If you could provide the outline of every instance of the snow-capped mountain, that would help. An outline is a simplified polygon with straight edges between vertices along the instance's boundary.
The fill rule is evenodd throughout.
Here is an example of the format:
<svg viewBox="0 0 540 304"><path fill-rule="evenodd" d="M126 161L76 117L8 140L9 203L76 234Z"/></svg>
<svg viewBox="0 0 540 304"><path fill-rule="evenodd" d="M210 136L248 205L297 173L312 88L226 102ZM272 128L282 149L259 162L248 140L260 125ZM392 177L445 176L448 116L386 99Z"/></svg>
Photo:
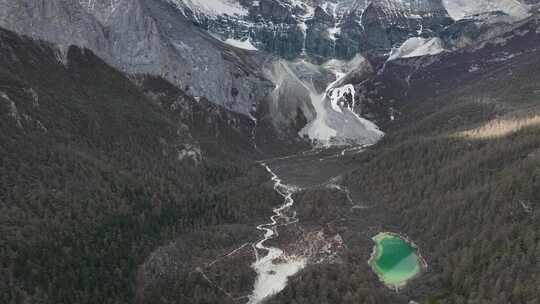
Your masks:
<svg viewBox="0 0 540 304"><path fill-rule="evenodd" d="M501 303L539 304L540 210L540 0L210 0L0 0L0 244L0 303L182 303L261 304L299 303L322 304ZM382 235L402 240L403 256L391 257L398 267L382 270Z"/></svg>
<svg viewBox="0 0 540 304"><path fill-rule="evenodd" d="M360 52L383 54L400 45L408 39L416 36L435 37L445 28L457 20L488 12L501 12L508 15L515 21L525 18L529 15L529 5L513 0L485 0L475 1L453 0L320 0L267 0L263 1L241 0L169 0L177 6L182 13L200 27L233 45L252 50L256 49L275 54L288 59L307 56L323 61L330 58L350 59Z"/></svg>
<svg viewBox="0 0 540 304"><path fill-rule="evenodd" d="M411 36L438 31L452 20L439 0L406 1L400 0L378 0L374 1L360 0L331 1L285 0L251 1L247 0L215 0L210 2L195 0L169 0L187 17L204 29L226 41L248 42L249 49L256 48L289 59L306 56L323 60L331 58L349 59L359 52L384 51L404 41Z"/></svg>
<svg viewBox="0 0 540 304"><path fill-rule="evenodd" d="M296 134L320 141L338 137L340 142L359 139L371 143L380 136L376 128L357 114L369 115L361 105L361 94L353 90L366 75L374 75L382 63L400 59L435 55L477 45L512 29L514 23L528 16L534 1L520 2L509 0L488 1L438 0L117 0L52 0L48 1L24 0L18 1L0 0L0 26L59 44L61 49L73 44L89 48L110 64L129 74L151 74L161 76L193 96L202 96L233 111L241 113L262 124L269 122L281 132ZM362 56L372 69L361 73L342 64ZM281 68L293 73L275 75L276 63L284 59ZM300 79L306 70L313 70L309 78ZM283 79L297 80L282 86ZM294 71L293 66L303 68L303 72ZM299 93L291 98L290 92Z"/></svg>

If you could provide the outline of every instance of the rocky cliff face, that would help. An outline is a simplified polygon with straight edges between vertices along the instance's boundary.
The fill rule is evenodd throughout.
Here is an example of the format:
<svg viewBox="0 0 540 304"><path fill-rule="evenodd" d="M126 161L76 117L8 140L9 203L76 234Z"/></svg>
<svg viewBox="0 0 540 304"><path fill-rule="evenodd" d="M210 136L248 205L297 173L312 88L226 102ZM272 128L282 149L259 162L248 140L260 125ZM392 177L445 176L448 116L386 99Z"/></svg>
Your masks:
<svg viewBox="0 0 540 304"><path fill-rule="evenodd" d="M516 19L523 19L529 15L529 5L539 1L535 0L526 1L528 0L481 0L477 1L461 0L443 0L444 5L451 16L455 19L460 19L467 18L474 15L483 13L499 11L509 15Z"/></svg>
<svg viewBox="0 0 540 304"><path fill-rule="evenodd" d="M540 16L533 16L512 25L502 22L499 18L508 18L508 14L490 13L485 15L486 20L470 19L461 20L447 29L442 35L448 45L453 38L463 46L455 51L442 52L432 56L420 56L412 58L400 58L386 62L383 68L372 78L358 86L357 90L366 93L361 97L361 102L365 109L374 116L367 117L375 120L383 127L387 127L392 121L400 119L401 111L419 100L431 99L455 92L455 88L462 87L466 83L475 83L467 87L467 91L458 93L472 100L504 99L511 93L501 91L499 87L494 84L514 75L515 71L525 67L533 62L540 45ZM513 98L522 98L521 94L528 97L534 90L529 88L525 90L520 87L525 83L521 83L512 89Z"/></svg>
<svg viewBox="0 0 540 304"><path fill-rule="evenodd" d="M95 0L85 1L58 0L44 1L24 0L20 1L0 0L0 26L41 39L48 40L66 47L73 44L89 48L115 67L132 74L151 74L161 76L195 96L203 96L234 111L249 115L259 99L266 91L265 81L259 75L256 67L261 58L240 50L228 46L210 37L181 15L176 8L167 1L155 0Z"/></svg>
<svg viewBox="0 0 540 304"><path fill-rule="evenodd" d="M364 12L362 16L362 23L364 30L364 44L362 48L365 51L386 51L391 48L401 44L409 38L415 36L435 36L444 28L453 22L440 0L420 1L398 1L380 0L378 1L373 1Z"/></svg>
<svg viewBox="0 0 540 304"><path fill-rule="evenodd" d="M292 62L303 60L301 66L314 65L312 69L326 69L327 62L347 62L361 53L373 69L373 75L382 68L389 55L391 60L407 57L429 56L476 46L511 29L516 22L529 14L530 4L506 0L469 2L460 0L187 0L53 0L46 1L25 0L0 0L0 25L12 30L59 44L61 50L72 44L89 48L108 63L130 74L148 74L160 76L182 89L189 95L206 97L210 101L257 120L260 126L269 120L274 128L295 134L307 125L319 120L323 109L340 113L338 107L330 109L328 103L335 88L340 95L350 85L358 85L361 81L347 81L334 88L329 85L349 73L334 67L324 73L327 79L302 79L294 82L297 73L278 73L281 77L275 77L276 67L287 67ZM360 107L355 107L361 97L360 93L333 103L349 105L354 114L371 115ZM319 100L321 104L318 112L313 100ZM332 123L341 127L340 121L336 117ZM60 51L58 55L62 58L66 52ZM312 98L313 93L322 98Z"/></svg>
<svg viewBox="0 0 540 304"><path fill-rule="evenodd" d="M225 2L230 6L219 10L210 11L202 5L196 5L195 0L171 0L184 14L200 27L223 38L245 41L250 41L256 48L290 59L307 55L321 62L330 58L349 59L359 52L384 52L401 43L411 36L422 35L433 35L452 22L441 0L404 1L392 0L382 0L370 1L364 0L294 1L282 0Z"/></svg>
<svg viewBox="0 0 540 304"><path fill-rule="evenodd" d="M264 80L259 70L266 57L241 48L257 49L288 59L307 57L318 63L331 59L350 59L358 53L381 55L400 45L409 38L416 36L430 37L437 36L453 22L451 16L463 16L485 10L500 10L510 14L524 15L527 9L524 4L499 0L494 2L478 1L473 4L457 0L276 0L257 1L253 0L80 0L76 1L60 0L41 1L29 0L14 1L0 0L0 26L65 46L73 44L90 48L109 63L128 73L160 75L193 95L205 97L232 110L249 115L262 97L266 95L271 84Z"/></svg>

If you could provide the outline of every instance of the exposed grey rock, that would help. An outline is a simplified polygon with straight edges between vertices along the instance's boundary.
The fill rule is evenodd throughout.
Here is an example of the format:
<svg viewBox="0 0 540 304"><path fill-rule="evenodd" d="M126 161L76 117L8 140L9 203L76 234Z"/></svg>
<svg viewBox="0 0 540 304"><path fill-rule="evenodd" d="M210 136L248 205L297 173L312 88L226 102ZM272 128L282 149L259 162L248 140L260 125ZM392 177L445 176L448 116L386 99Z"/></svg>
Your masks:
<svg viewBox="0 0 540 304"><path fill-rule="evenodd" d="M316 76L308 81L297 79L300 71L285 72L273 54L291 61L301 58L320 67L330 59L348 60L361 53L371 60L375 58L373 68L379 68L378 61L411 37L440 37L449 51L477 45L477 41L487 41L512 29L515 20L500 11L477 15L455 22L448 13L446 4L449 0L325 0L232 0L227 2L228 7L219 9L202 0L19 0L0 0L0 26L59 44L58 59L67 64L64 50L72 44L89 48L110 64L130 74L151 74L161 76L193 96L202 96L231 110L250 116L264 112L278 129L295 133L317 117L309 93L323 94L326 87L334 80ZM243 50L220 41L226 39L247 40L262 52ZM259 103L265 103L265 108L258 113ZM304 86L305 82L312 85L308 91ZM350 70L350 75L364 75ZM346 79L348 84L359 83ZM326 75L329 73L316 73L312 75Z"/></svg>
<svg viewBox="0 0 540 304"><path fill-rule="evenodd" d="M308 122L315 118L316 114L315 110L310 102L310 90L304 85L302 81L291 68L292 64L283 60L281 60L274 63L267 71L268 78L275 84L275 88L269 98L269 113L274 125L283 130L283 132L287 131L298 117L304 117ZM293 131L298 132L302 126Z"/></svg>
<svg viewBox="0 0 540 304"><path fill-rule="evenodd" d="M167 1L157 0L93 0L89 1L53 0L46 1L24 0L18 1L0 0L0 26L38 38L66 46L73 44L89 48L109 63L128 73L160 75L195 96L205 96L210 100L240 113L249 114L259 98L267 92L267 85L259 73L257 66L263 58L225 45L207 35L180 14L176 8Z"/></svg>
<svg viewBox="0 0 540 304"><path fill-rule="evenodd" d="M488 41L509 31L516 27L515 19L503 12L498 11L496 12L491 12L460 20L445 29L440 35L440 36L445 42L448 49L456 50L470 47L481 46L483 42Z"/></svg>
<svg viewBox="0 0 540 304"><path fill-rule="evenodd" d="M237 3L245 8L245 14L205 14L203 9L189 4L188 0L170 0L189 18L200 27L225 39L232 38L241 40L250 39L258 49L266 51L287 59L291 59L308 55L314 60L321 62L331 58L350 59L360 52L387 51L412 36L423 35L433 35L452 22L441 0L402 1L398 0L326 0L305 1L271 0L263 1L241 0Z"/></svg>
<svg viewBox="0 0 540 304"><path fill-rule="evenodd" d="M526 1L514 0L478 0L474 1L464 0L443 0L444 3L448 11L453 18L457 20L470 17L479 14L484 14L484 13L500 11L513 17L517 21L528 17L530 8L529 5L532 1L528 3Z"/></svg>
<svg viewBox="0 0 540 304"><path fill-rule="evenodd" d="M104 25L99 22L96 18L83 9L77 1L58 0L44 1L23 0L19 1L0 0L0 25L8 29L31 36L51 41L57 44L67 46L72 44L95 49L99 49L102 56L110 58L112 54L110 52L110 42L107 38L107 31Z"/></svg>
<svg viewBox="0 0 540 304"><path fill-rule="evenodd" d="M453 22L440 0L410 1L400 1L378 0L372 2L363 13L362 18L362 23L364 30L364 42L360 49L369 52L385 52L393 47L399 45L411 37L417 36L430 37L435 36L444 28Z"/></svg>

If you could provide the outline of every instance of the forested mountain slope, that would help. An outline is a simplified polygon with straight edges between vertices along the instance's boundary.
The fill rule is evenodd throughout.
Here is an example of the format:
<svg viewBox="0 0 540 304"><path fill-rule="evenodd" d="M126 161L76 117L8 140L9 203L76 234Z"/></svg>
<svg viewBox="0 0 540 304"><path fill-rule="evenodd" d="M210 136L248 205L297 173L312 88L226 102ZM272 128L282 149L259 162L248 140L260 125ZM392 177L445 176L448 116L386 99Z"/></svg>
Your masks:
<svg viewBox="0 0 540 304"><path fill-rule="evenodd" d="M40 28L49 39L68 44L73 42L99 49L101 58L82 46L57 46L0 28L0 303L292 303L446 304L463 303L539 304L540 298L540 52L540 24L538 15L516 16L485 10L486 0L463 10L481 14L451 22L443 9L449 1L342 1L357 10L346 19L336 1L240 1L262 25L285 30L267 38L264 28L257 28L264 48L283 56L293 40L292 61L234 47L203 31L226 29L233 39L238 32L227 24L243 21L216 16L211 20L166 0L30 1L0 1L10 24L28 32L38 23L53 27ZM387 288L367 262L373 257L374 235L388 231L413 239L426 263L417 276L397 288ZM329 134L327 142L310 141L300 136L302 128L325 117L314 133L332 134L331 125L360 136L350 123L360 121L378 136L369 141L337 141ZM333 55L326 50L330 28L338 41L370 42L381 54L357 54L360 45L342 49L345 60L318 61ZM49 13L68 11L57 20L82 26L65 31L49 21ZM337 32L336 15L351 23ZM418 4L412 14L403 14L404 3ZM498 1L496 7L514 10L506 1ZM253 296L260 285L268 298ZM267 6L286 9L275 16ZM29 17L35 12L48 12L35 20ZM111 60L128 49L120 63ZM307 39L306 55L300 46ZM433 28L422 26L431 19ZM354 32L359 29L371 39ZM414 11L426 13L421 19Z"/></svg>
<svg viewBox="0 0 540 304"><path fill-rule="evenodd" d="M213 227L205 236L217 238L213 245L219 252L231 242L257 238L251 223L275 204L275 195L271 188L260 187L268 178L263 169L250 163L250 155L255 156L251 135L253 124L247 117L232 113L203 99L194 100L160 78L141 76L134 82L99 59L90 51L72 46L65 56L48 43L36 41L0 29L0 173L0 303L130 303L135 297L136 270L154 248L180 235ZM216 291L209 289L208 296Z"/></svg>
<svg viewBox="0 0 540 304"><path fill-rule="evenodd" d="M339 178L344 188L349 189L352 200L366 208L345 217L347 225L341 229L347 246L344 264L308 268L293 279L290 285L270 303L356 303L360 298L362 303L407 303L411 300L421 303L537 303L540 299L540 191L540 147L539 68L537 21L533 19L515 30L521 35L506 34L495 41L506 41L457 54L447 54L428 58L406 59L388 65L374 86L387 101L394 98L399 107L399 118L386 124L387 135L379 144L351 158L343 157L341 161L348 170ZM397 293L385 292L386 287L372 283L378 279L366 263L370 254L371 237L381 231L389 231L404 234L415 241L427 262L428 270ZM327 197L309 195L311 204L317 204L325 215Z"/></svg>

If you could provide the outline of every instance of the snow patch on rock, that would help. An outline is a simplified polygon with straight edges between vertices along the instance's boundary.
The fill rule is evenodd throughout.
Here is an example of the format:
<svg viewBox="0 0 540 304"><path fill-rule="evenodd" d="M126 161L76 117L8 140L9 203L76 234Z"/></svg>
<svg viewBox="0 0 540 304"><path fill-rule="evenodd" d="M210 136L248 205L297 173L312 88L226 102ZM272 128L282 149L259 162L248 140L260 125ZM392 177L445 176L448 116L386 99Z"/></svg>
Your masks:
<svg viewBox="0 0 540 304"><path fill-rule="evenodd" d="M443 0L443 3L449 14L453 19L458 20L477 14L496 11L501 11L511 16L517 20L523 19L529 16L530 14L528 6L516 0Z"/></svg>
<svg viewBox="0 0 540 304"><path fill-rule="evenodd" d="M208 17L216 17L221 15L238 16L244 16L248 15L248 10L241 5L238 1L234 0L170 0L174 3L180 8L188 8L191 12L205 15Z"/></svg>
<svg viewBox="0 0 540 304"><path fill-rule="evenodd" d="M231 38L229 38L224 41L225 43L234 47L246 50L255 51L259 50L254 46L249 38L244 40L240 40Z"/></svg>
<svg viewBox="0 0 540 304"><path fill-rule="evenodd" d="M445 51L442 40L439 37L429 38L414 37L407 40L397 49L393 49L388 60L389 61L395 60L401 58L408 58L425 56L432 55L436 55L441 53Z"/></svg>

